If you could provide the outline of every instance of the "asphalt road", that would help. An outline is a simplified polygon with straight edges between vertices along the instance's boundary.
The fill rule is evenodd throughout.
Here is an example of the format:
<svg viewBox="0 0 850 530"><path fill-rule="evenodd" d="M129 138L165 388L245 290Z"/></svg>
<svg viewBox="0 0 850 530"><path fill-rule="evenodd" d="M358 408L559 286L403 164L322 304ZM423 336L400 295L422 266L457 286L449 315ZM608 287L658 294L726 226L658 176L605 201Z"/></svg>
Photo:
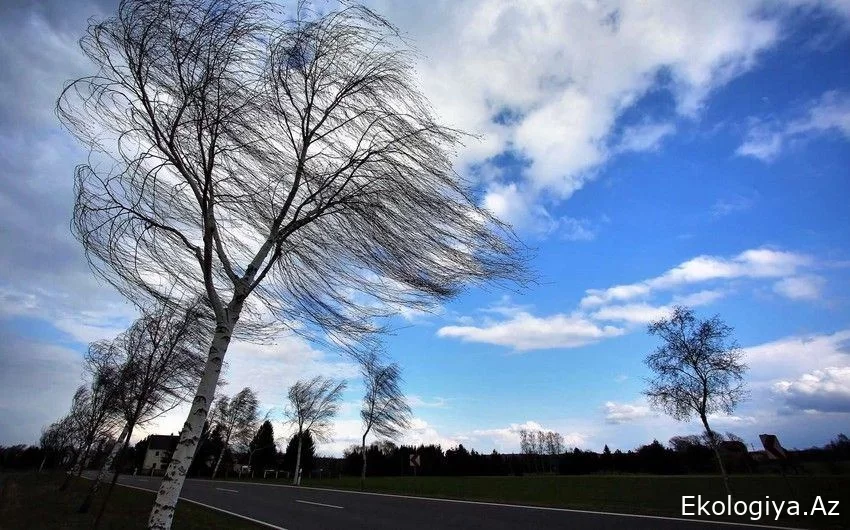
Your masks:
<svg viewBox="0 0 850 530"><path fill-rule="evenodd" d="M683 529L705 530L713 528L735 528L729 525L691 520L585 512L569 510L420 498L256 483L188 479L184 485L181 498L236 514L273 527L290 530L365 529L371 530L504 529L574 529L578 528ZM159 485L159 479L154 477L120 476L119 484L155 491Z"/></svg>

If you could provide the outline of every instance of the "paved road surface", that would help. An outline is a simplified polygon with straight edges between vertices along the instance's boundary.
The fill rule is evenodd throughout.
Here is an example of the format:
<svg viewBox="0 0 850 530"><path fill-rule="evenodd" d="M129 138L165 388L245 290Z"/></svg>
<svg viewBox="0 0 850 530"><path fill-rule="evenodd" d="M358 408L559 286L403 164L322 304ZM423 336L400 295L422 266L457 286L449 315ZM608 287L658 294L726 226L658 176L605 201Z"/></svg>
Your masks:
<svg viewBox="0 0 850 530"><path fill-rule="evenodd" d="M372 530L430 530L571 529L583 528L678 529L706 530L716 528L734 529L734 526L688 520L581 512L575 511L420 498L254 483L188 479L180 497L253 519L271 526L291 530L365 529ZM121 476L118 483L156 491L159 485L159 478Z"/></svg>

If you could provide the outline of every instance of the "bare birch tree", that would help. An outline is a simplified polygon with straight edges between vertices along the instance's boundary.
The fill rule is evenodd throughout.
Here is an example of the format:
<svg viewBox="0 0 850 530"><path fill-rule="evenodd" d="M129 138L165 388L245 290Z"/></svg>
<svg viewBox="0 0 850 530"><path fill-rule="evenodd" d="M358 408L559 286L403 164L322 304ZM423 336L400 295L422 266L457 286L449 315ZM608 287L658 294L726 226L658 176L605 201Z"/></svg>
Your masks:
<svg viewBox="0 0 850 530"><path fill-rule="evenodd" d="M231 399L227 396L221 396L217 402L213 414L213 422L222 429L223 437L223 446L218 458L211 479L216 477L225 453L232 444L241 447L247 447L253 437L258 421L258 401L252 389L245 387Z"/></svg>
<svg viewBox="0 0 850 530"><path fill-rule="evenodd" d="M54 458L58 464L62 464L68 453L72 451L73 440L75 435L73 421L70 416L65 416L44 429L40 438L40 447L44 452L44 456L39 468L40 473L43 469L45 464L50 457Z"/></svg>
<svg viewBox="0 0 850 530"><path fill-rule="evenodd" d="M409 427L412 412L400 388L401 380L401 372L399 367L396 363L384 364L377 353L372 352L361 358L361 371L366 389L361 410L361 418L365 427L361 442L362 465L361 474L361 489L365 484L367 461L366 440L371 431L379 436L391 439L397 438L401 432Z"/></svg>
<svg viewBox="0 0 850 530"><path fill-rule="evenodd" d="M285 412L286 416L297 428L298 441L293 479L293 485L299 484L299 472L301 464L302 436L308 429L315 441L326 441L331 433L333 417L337 414L342 394L346 386L345 380L339 382L321 376L317 376L309 380L298 381L289 388L288 395L288 407Z"/></svg>
<svg viewBox="0 0 850 530"><path fill-rule="evenodd" d="M650 334L660 337L664 343L646 358L646 364L655 374L644 393L652 404L679 421L686 421L695 415L700 419L711 447L714 451L728 495L732 495L727 473L718 446L720 441L717 434L709 427L708 416L714 413L731 414L738 403L747 396L743 379L747 368L742 359L743 353L732 338L733 329L716 316L706 320L698 320L691 308L676 306L669 317L660 319L650 324L648 330Z"/></svg>
<svg viewBox="0 0 850 530"><path fill-rule="evenodd" d="M476 203L469 185L451 167L462 134L439 124L414 81L411 52L394 27L367 8L354 6L319 15L300 8L285 20L264 0L122 0L114 17L92 23L80 44L97 71L68 85L58 100L57 112L64 125L90 148L92 162L76 167L73 231L83 245L94 270L132 300L165 299L174 288L183 296L203 295L215 318L206 365L173 458L161 484L149 521L150 528L168 528L210 406L227 349L233 336L248 336L257 324L275 322L302 336L352 348L382 329L373 318L393 314L400 305L426 310L473 283L524 279L524 263L512 232Z"/></svg>
<svg viewBox="0 0 850 530"><path fill-rule="evenodd" d="M96 440L110 434L114 428L117 415L117 410L115 406L116 372L107 366L97 366L91 372L91 382L89 386L81 385L76 391L72 399L71 410L69 414L78 447L75 453L73 466L59 490L66 490L73 476L80 476L87 462L90 451ZM99 347L99 343L92 343L89 350Z"/></svg>
<svg viewBox="0 0 850 530"><path fill-rule="evenodd" d="M89 349L87 364L108 366L116 375L115 405L121 417L123 428L79 509L81 513L87 511L102 481L117 455L126 450L135 428L142 426L190 399L203 370L206 338L203 325L203 316L192 303L187 310L164 304L142 310L142 317L137 319L128 330L111 341L101 343L99 348ZM95 524L99 521L119 475L121 462L117 461L111 482Z"/></svg>

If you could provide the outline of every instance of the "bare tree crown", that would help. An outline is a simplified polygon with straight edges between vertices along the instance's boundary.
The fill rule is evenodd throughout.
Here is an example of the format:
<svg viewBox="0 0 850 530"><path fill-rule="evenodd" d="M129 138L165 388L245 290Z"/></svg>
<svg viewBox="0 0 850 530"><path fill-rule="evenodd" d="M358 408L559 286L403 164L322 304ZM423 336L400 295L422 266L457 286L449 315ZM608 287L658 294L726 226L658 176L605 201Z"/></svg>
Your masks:
<svg viewBox="0 0 850 530"><path fill-rule="evenodd" d="M114 406L121 412L125 421L133 425L141 425L172 409L190 398L200 378L204 363L207 344L207 331L198 318L197 311L191 306L186 310L167 304L142 309L142 316L133 323L127 331L110 341L100 341L91 345L86 357L86 365L102 370L107 369L115 374Z"/></svg>
<svg viewBox="0 0 850 530"><path fill-rule="evenodd" d="M743 353L732 338L733 329L716 316L706 320L698 320L690 308L676 306L670 317L653 322L648 329L649 333L662 339L662 344L646 358L646 364L655 373L645 392L651 403L677 419L686 420L695 415L703 419L711 413L731 413L734 407L747 396L743 380L747 367L743 360Z"/></svg>
<svg viewBox="0 0 850 530"><path fill-rule="evenodd" d="M258 418L258 409L259 403L255 394L251 388L245 387L231 398L222 395L217 401L213 413L213 421L224 430L226 439L241 447L247 446L254 434Z"/></svg>
<svg viewBox="0 0 850 530"><path fill-rule="evenodd" d="M338 412L339 404L346 386L344 381L339 382L319 375L311 379L299 381L292 385L288 392L289 405L286 414L297 427L299 434L308 430L316 441L326 441L331 433L333 419Z"/></svg>
<svg viewBox="0 0 850 530"><path fill-rule="evenodd" d="M366 389L361 411L361 417L366 427L364 438L371 431L378 435L392 439L396 438L409 426L412 412L401 389L401 369L396 363L384 364L378 355L373 353L361 360L361 372L363 376Z"/></svg>
<svg viewBox="0 0 850 530"><path fill-rule="evenodd" d="M452 169L452 157L462 135L439 124L413 80L411 53L393 26L365 7L353 6L319 16L300 8L291 19L281 20L270 3L258 0L122 0L116 17L92 24L80 44L98 71L67 86L56 106L63 124L91 149L90 162L77 167L73 229L95 270L128 296L164 298L169 288L205 297L220 323L231 327L245 309L251 322L299 322L293 329L310 337L339 337L342 345L377 331L370 317L391 314L399 304L420 308L456 294L465 284L495 279L523 279L524 265L511 231L475 203L467 184Z"/></svg>

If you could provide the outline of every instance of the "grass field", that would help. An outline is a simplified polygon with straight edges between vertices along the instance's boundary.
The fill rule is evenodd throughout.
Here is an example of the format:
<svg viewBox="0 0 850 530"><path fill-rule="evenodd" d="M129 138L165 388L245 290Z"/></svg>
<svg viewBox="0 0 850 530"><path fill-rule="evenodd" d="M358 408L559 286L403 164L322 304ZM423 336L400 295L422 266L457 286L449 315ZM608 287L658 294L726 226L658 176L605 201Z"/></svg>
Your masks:
<svg viewBox="0 0 850 530"><path fill-rule="evenodd" d="M682 516L682 495L702 495L704 500L726 500L726 495L721 479L715 476L592 475L586 476L469 477L370 477L366 482L368 491L507 503L527 504L591 510L658 515ZM730 477L736 500L763 501L767 495L772 500L798 501L801 512L810 510L817 494L824 500L838 500L840 515L831 517L818 516L782 517L777 521L772 514L755 523L820 528L850 528L850 476L789 476L787 481L778 475L741 475ZM309 486L359 490L359 478L343 477L339 479L304 480L302 485ZM741 522L754 522L745 518L734 517L720 519Z"/></svg>
<svg viewBox="0 0 850 530"><path fill-rule="evenodd" d="M78 514L76 510L84 496L90 482L83 479L76 479L68 490L61 492L57 491L63 479L63 474L12 473L0 475L0 530L32 529L92 529L96 509L101 505L99 497L89 514ZM100 528L119 530L145 529L155 494L117 486L114 491ZM221 529L255 530L263 527L242 519L233 517L186 502L181 501L177 508L173 528L181 530Z"/></svg>

